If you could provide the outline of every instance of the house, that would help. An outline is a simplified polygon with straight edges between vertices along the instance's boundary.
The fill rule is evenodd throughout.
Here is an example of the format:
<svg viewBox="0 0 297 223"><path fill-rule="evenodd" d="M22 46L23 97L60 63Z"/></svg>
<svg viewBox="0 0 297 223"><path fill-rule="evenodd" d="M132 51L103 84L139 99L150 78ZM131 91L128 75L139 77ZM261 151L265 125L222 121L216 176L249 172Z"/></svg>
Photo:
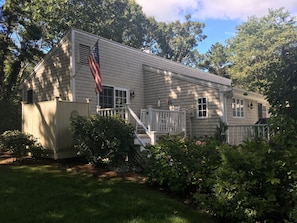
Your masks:
<svg viewBox="0 0 297 223"><path fill-rule="evenodd" d="M128 105L130 110L136 115L134 123L141 125L140 120L145 130L157 132L150 124L153 118L160 131L163 123L163 133L181 125L183 134L193 137L209 136L214 135L217 126L220 121L234 125L254 124L261 118L266 117L268 104L261 95L233 88L230 79L225 78L180 64L138 49L133 48L115 42L80 30L71 28L55 47L36 65L32 73L25 81L23 85L23 105L30 105L47 101L63 101L77 103L84 103L88 100L87 115L100 113L109 109L118 109ZM95 83L88 65L88 59L91 51L97 41L99 45L100 67L103 90L100 94L95 94ZM24 116L23 125L23 131L30 130Z"/></svg>

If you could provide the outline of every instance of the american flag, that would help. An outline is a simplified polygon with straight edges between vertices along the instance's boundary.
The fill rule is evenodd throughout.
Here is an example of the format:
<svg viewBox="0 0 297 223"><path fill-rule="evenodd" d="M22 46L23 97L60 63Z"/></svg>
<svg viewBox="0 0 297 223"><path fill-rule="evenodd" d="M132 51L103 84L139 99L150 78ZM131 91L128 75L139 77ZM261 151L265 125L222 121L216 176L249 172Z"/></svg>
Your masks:
<svg viewBox="0 0 297 223"><path fill-rule="evenodd" d="M102 82L100 69L100 65L99 50L98 41L97 41L93 48L91 53L89 57L88 63L90 68L91 73L95 81L95 90L96 94L100 93L102 90Z"/></svg>

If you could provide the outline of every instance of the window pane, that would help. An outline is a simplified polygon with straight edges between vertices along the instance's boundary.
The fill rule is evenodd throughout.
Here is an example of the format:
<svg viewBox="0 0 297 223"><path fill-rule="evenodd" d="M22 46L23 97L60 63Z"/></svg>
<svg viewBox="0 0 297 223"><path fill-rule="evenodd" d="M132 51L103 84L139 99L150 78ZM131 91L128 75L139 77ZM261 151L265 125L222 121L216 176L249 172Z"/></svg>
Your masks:
<svg viewBox="0 0 297 223"><path fill-rule="evenodd" d="M113 87L111 87L103 86L103 90L104 91L100 92L99 97L99 104L101 107L102 108L113 108Z"/></svg>

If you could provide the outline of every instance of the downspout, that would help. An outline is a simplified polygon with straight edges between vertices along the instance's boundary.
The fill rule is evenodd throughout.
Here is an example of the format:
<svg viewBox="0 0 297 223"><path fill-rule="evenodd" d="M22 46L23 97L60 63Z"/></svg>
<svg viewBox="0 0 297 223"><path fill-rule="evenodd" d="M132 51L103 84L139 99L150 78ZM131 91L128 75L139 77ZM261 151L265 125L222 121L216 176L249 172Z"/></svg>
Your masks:
<svg viewBox="0 0 297 223"><path fill-rule="evenodd" d="M71 33L71 52L72 50L71 55L70 62L72 69L72 79L71 77L72 83L72 101L75 102L76 100L76 85L75 87L76 83L75 81L76 71L76 66L75 61L76 63L75 56L75 30L72 30Z"/></svg>

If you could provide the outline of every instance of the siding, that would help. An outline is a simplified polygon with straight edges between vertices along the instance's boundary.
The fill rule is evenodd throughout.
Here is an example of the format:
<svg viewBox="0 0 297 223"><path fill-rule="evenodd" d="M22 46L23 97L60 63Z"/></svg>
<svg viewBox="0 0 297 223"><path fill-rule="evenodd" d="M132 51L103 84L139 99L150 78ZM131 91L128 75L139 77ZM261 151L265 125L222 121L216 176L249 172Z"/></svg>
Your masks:
<svg viewBox="0 0 297 223"><path fill-rule="evenodd" d="M60 97L64 100L68 100L72 101L72 94L70 81L71 63L70 61L71 57L69 43L70 45L69 36L69 32L59 43L57 47L53 48L35 67L32 73L26 80L23 85L23 101L27 101L27 97L26 93L28 89L33 89L33 101L36 102L52 100L56 97Z"/></svg>
<svg viewBox="0 0 297 223"><path fill-rule="evenodd" d="M218 88L222 87L231 86L231 80L207 73L206 73L160 57L151 54L145 53L140 50L129 47L79 30L74 29L76 56L75 62L76 76L75 75L76 91L76 101L83 101L87 98L91 98L91 113L94 113L98 100L94 88L94 80L90 73L88 65L79 63L79 44L83 44L92 48L99 38L99 49L101 69L102 81L104 85L127 89L128 91L135 90L135 97L130 99L131 108L139 115L141 108L145 108L149 105L156 105L160 94L158 91L165 91L162 95L162 105L167 100L170 93L174 99L176 92L181 91L178 95L180 101L192 101L186 102L185 107L189 103L193 103L193 100L186 98L191 94L197 97L197 93L191 92L191 90L184 87L181 90L179 80L170 86L170 82L167 82L167 90L164 85L158 85L159 80L154 78L154 74L150 73L144 72L143 65L150 66L188 76L194 79L201 78L201 81ZM157 95L150 95L152 91ZM212 84L209 83L212 79ZM188 85L193 87L193 84ZM155 86L155 88L150 87Z"/></svg>
<svg viewBox="0 0 297 223"><path fill-rule="evenodd" d="M198 136L213 135L220 118L220 110L219 91L216 89L207 87L192 83L172 77L168 75L162 75L155 73L150 73L146 72L144 76L145 76L145 103L154 106L152 107L157 107L158 100L160 99L160 109L168 109L168 105L167 101L169 96L171 100L173 106L180 106L181 109L185 109L187 112L187 134L193 136ZM206 97L208 101L208 118L197 118L196 114L197 110L197 99L200 97ZM193 113L194 117L190 117L191 113Z"/></svg>
<svg viewBox="0 0 297 223"><path fill-rule="evenodd" d="M258 111L258 103L265 105L268 111L269 105L268 103L262 95L251 92L247 92L239 89L234 89L233 92L233 96L227 98L227 105L226 103L227 109L227 123L230 124L235 125L233 124L239 125L250 124L254 124L259 120ZM232 104L232 98L234 98L243 99L244 103L244 117L233 117ZM253 109L247 106L251 104L252 103L253 105ZM266 113L267 117L270 115Z"/></svg>

